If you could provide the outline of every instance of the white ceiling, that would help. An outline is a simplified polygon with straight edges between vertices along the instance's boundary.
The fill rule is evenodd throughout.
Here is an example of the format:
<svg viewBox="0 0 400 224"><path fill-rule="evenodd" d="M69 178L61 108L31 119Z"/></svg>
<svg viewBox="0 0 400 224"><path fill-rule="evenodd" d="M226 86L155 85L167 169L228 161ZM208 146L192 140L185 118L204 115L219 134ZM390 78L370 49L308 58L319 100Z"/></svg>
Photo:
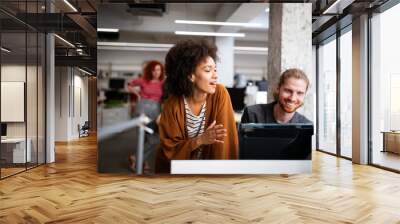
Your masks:
<svg viewBox="0 0 400 224"><path fill-rule="evenodd" d="M238 41L252 41L267 42L268 15L265 9L269 7L267 3L245 3L241 4L235 3L168 3L166 6L166 12L161 16L139 16L131 13L127 4L104 4L99 6L98 13L98 28L119 28L121 35L130 35L130 33L144 33L148 35L170 35L175 36L174 31L193 31L216 32L244 32L247 36L243 38L237 38ZM262 24L261 28L226 27L216 26L178 24L174 23L175 20L200 20L211 21L234 22L254 22Z"/></svg>
<svg viewBox="0 0 400 224"><path fill-rule="evenodd" d="M268 14L265 9L268 8L268 3L167 3L166 8L166 12L161 16L139 16L131 13L127 4L104 4L99 6L97 19L98 28L118 28L120 31L119 40L98 40L103 41L142 43L156 43L173 44L180 39L197 38L192 36L182 36L173 34L176 30L187 31L224 32L239 32L247 34L244 38L235 38L235 46L267 47L268 29ZM107 50L98 49L98 62L100 70L109 70L111 65L113 71L140 71L143 62L152 59L163 61L167 50L155 52L145 51ZM235 72L239 72L255 79L260 79L266 73L267 59L267 54L251 54L235 53L235 57L234 62ZM228 27L201 25L175 24L174 20L197 20L227 22L258 23L262 24L261 28ZM213 37L206 37L210 40L213 41Z"/></svg>

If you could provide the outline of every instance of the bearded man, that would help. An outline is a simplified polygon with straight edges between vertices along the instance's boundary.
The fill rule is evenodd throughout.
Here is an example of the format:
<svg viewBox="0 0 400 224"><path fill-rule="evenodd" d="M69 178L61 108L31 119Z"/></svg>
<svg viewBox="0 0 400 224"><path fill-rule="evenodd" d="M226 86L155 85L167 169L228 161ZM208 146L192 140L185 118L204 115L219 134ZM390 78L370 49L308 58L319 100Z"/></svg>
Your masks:
<svg viewBox="0 0 400 224"><path fill-rule="evenodd" d="M282 124L291 123L312 123L309 119L295 111L302 106L307 91L309 87L309 80L303 71L299 69L289 69L284 71L280 77L278 85L273 94L274 94L275 101L268 104L259 104L246 107L241 119L241 123L278 123Z"/></svg>

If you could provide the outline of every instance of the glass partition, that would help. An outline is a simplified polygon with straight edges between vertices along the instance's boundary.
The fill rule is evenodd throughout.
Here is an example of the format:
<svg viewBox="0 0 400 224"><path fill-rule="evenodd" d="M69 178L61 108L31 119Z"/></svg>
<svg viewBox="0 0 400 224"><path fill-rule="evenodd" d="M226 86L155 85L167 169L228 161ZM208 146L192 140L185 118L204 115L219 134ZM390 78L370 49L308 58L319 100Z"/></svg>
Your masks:
<svg viewBox="0 0 400 224"><path fill-rule="evenodd" d="M37 160L38 154L37 152L38 148L37 133L38 121L37 117L38 115L37 111L38 101L37 103L38 93L37 83L38 77L38 65L37 67L38 59L37 55L38 51L37 44L38 46L38 36L36 32L28 32L27 35L27 61L27 88L26 100L27 108L26 106L27 116L27 150L30 151L29 158L27 165L28 168L32 167L37 165Z"/></svg>
<svg viewBox="0 0 400 224"><path fill-rule="evenodd" d="M44 68L46 55L45 48L45 35L32 26L23 22L17 18L22 18L27 15L26 12L31 13L38 13L43 11L43 1L34 1L30 2L24 1L13 2L7 1L1 1L0 7L6 11L0 11L0 42L1 50L0 65L1 69L0 77L1 85L0 90L1 132L0 157L0 178L4 178L11 175L21 172L45 162L45 70Z"/></svg>
<svg viewBox="0 0 400 224"><path fill-rule="evenodd" d="M336 91L336 39L332 38L333 40L319 46L318 51L318 65L319 63L318 72L319 75L318 80L318 102L319 100L318 109L319 120L318 125L318 149L324 151L331 153L336 154Z"/></svg>
<svg viewBox="0 0 400 224"><path fill-rule="evenodd" d="M26 130L26 112L25 108L26 90L26 78L27 72L26 59L27 55L26 48L26 32L2 32L1 37L2 54L1 59L1 120L3 128L1 143L1 152L2 166L1 175L4 177L20 172L26 169L26 162L30 162L31 150L27 151Z"/></svg>
<svg viewBox="0 0 400 224"><path fill-rule="evenodd" d="M45 150L45 99L46 99L45 95L46 91L45 92L46 87L45 82L45 69L46 61L45 63L46 57L45 46L46 42L44 33L38 33L38 63L37 67L38 71L37 78L37 132L37 161L39 165L45 163L45 157L46 159Z"/></svg>

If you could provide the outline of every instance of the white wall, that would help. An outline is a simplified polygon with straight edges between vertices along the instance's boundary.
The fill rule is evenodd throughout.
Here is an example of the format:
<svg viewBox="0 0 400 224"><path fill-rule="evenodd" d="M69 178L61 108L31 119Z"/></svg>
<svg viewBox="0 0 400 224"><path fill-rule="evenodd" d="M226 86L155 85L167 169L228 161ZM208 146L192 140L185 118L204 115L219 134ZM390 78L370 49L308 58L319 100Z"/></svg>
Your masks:
<svg viewBox="0 0 400 224"><path fill-rule="evenodd" d="M98 69L102 71L138 72L142 72L142 66L143 62L151 60L157 60L164 63L166 54L168 49L165 51L138 51L98 50ZM224 80L232 79L231 81L227 81L233 83L233 74L238 73L245 75L248 79L255 80L261 80L264 75L266 78L267 68L267 55L241 54L234 54L233 72L232 76L226 77L219 73L219 79ZM224 62L223 57L220 62ZM219 56L221 57L220 52L218 52ZM218 66L216 70L220 70Z"/></svg>
<svg viewBox="0 0 400 224"><path fill-rule="evenodd" d="M157 60L164 63L166 54L168 49L165 51L156 52L146 51L129 51L107 50L98 50L98 64L99 70L103 70L108 71L108 70L115 71L138 72L142 72L142 66L143 62L153 60Z"/></svg>
<svg viewBox="0 0 400 224"><path fill-rule="evenodd" d="M74 98L74 112L72 115L73 119L72 120L72 126L71 124L72 129L71 132L72 138L77 138L79 134L77 129L78 123L81 127L83 125L85 121L88 121L88 80L87 76L76 75L76 71L75 69L74 81L73 86L74 84L73 100Z"/></svg>
<svg viewBox="0 0 400 224"><path fill-rule="evenodd" d="M26 69L25 65L2 65L1 70L1 81L12 81L25 82ZM7 136L10 137L25 137L25 122L8 122L7 125ZM28 66L28 71L33 70L31 69L33 68ZM1 108L1 110L7 110L7 108Z"/></svg>
<svg viewBox="0 0 400 224"><path fill-rule="evenodd" d="M68 102L69 98L68 93L69 84L68 67L56 67L55 70L55 141L68 141L68 123L67 125L69 115L68 112L69 103Z"/></svg>
<svg viewBox="0 0 400 224"><path fill-rule="evenodd" d="M88 78L82 74L79 70L69 67L56 67L56 77L55 108L56 131L55 136L55 141L69 141L78 138L78 124L83 125L88 119ZM80 109L83 111L80 113Z"/></svg>
<svg viewBox="0 0 400 224"><path fill-rule="evenodd" d="M44 95L45 91L43 87L44 83L43 81L44 75L41 67L20 65L21 64L7 64L1 66L1 81L18 82L24 82L26 86L26 107L24 100L22 108L19 108L24 115L26 111L26 120L19 122L7 122L7 137L12 138L24 138L26 135L28 139L30 139L32 155L33 161L36 161L36 153L39 153L39 163L44 163L44 157L44 126L45 124L43 111L44 107ZM2 107L1 110L9 113L13 113L12 108L8 107L9 108ZM19 93L24 94L24 90L22 88ZM7 96L2 95L2 98Z"/></svg>
<svg viewBox="0 0 400 224"><path fill-rule="evenodd" d="M224 86L231 87L233 86L234 68L234 38L232 37L216 37L216 43L215 43L218 48L218 55L220 59L220 60L216 62L216 65L218 73L218 82L224 85Z"/></svg>

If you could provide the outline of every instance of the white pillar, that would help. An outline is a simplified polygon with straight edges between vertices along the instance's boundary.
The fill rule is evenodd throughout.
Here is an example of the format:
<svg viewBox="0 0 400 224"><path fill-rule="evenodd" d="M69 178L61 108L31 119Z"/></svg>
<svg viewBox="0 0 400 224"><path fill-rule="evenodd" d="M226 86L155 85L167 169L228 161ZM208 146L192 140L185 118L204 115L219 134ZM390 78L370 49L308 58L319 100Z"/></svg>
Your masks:
<svg viewBox="0 0 400 224"><path fill-rule="evenodd" d="M55 147L54 143L55 129L55 49L54 34L46 34L46 64L47 62L46 69L46 163L50 163L55 162Z"/></svg>
<svg viewBox="0 0 400 224"><path fill-rule="evenodd" d="M268 92L272 92L276 87L280 76L283 71L290 68L298 68L303 70L309 78L312 85L315 83L312 74L313 70L312 69L312 22L311 18L312 14L311 3L271 3L270 8L268 46L268 71L267 75L268 85ZM304 106L298 111L311 120L314 120L315 103L314 101L315 89L313 88L308 90L307 96L304 102ZM268 94L268 100L269 102L273 101L273 94Z"/></svg>
<svg viewBox="0 0 400 224"><path fill-rule="evenodd" d="M72 112L71 107L73 98L72 95L73 94L72 89L72 67L57 67L55 70L55 81L56 79L55 97L55 141L68 141L72 139L72 126L71 128L72 122Z"/></svg>
<svg viewBox="0 0 400 224"><path fill-rule="evenodd" d="M232 87L233 85L234 71L234 37L216 37L216 41L215 43L218 48L218 52L219 60L217 63L218 82L222 84L227 87Z"/></svg>
<svg viewBox="0 0 400 224"><path fill-rule="evenodd" d="M352 29L352 71L353 75L352 80L352 139L352 162L360 164L368 164L368 41L367 37L368 33L368 19L367 15L361 15L361 16L353 20Z"/></svg>

